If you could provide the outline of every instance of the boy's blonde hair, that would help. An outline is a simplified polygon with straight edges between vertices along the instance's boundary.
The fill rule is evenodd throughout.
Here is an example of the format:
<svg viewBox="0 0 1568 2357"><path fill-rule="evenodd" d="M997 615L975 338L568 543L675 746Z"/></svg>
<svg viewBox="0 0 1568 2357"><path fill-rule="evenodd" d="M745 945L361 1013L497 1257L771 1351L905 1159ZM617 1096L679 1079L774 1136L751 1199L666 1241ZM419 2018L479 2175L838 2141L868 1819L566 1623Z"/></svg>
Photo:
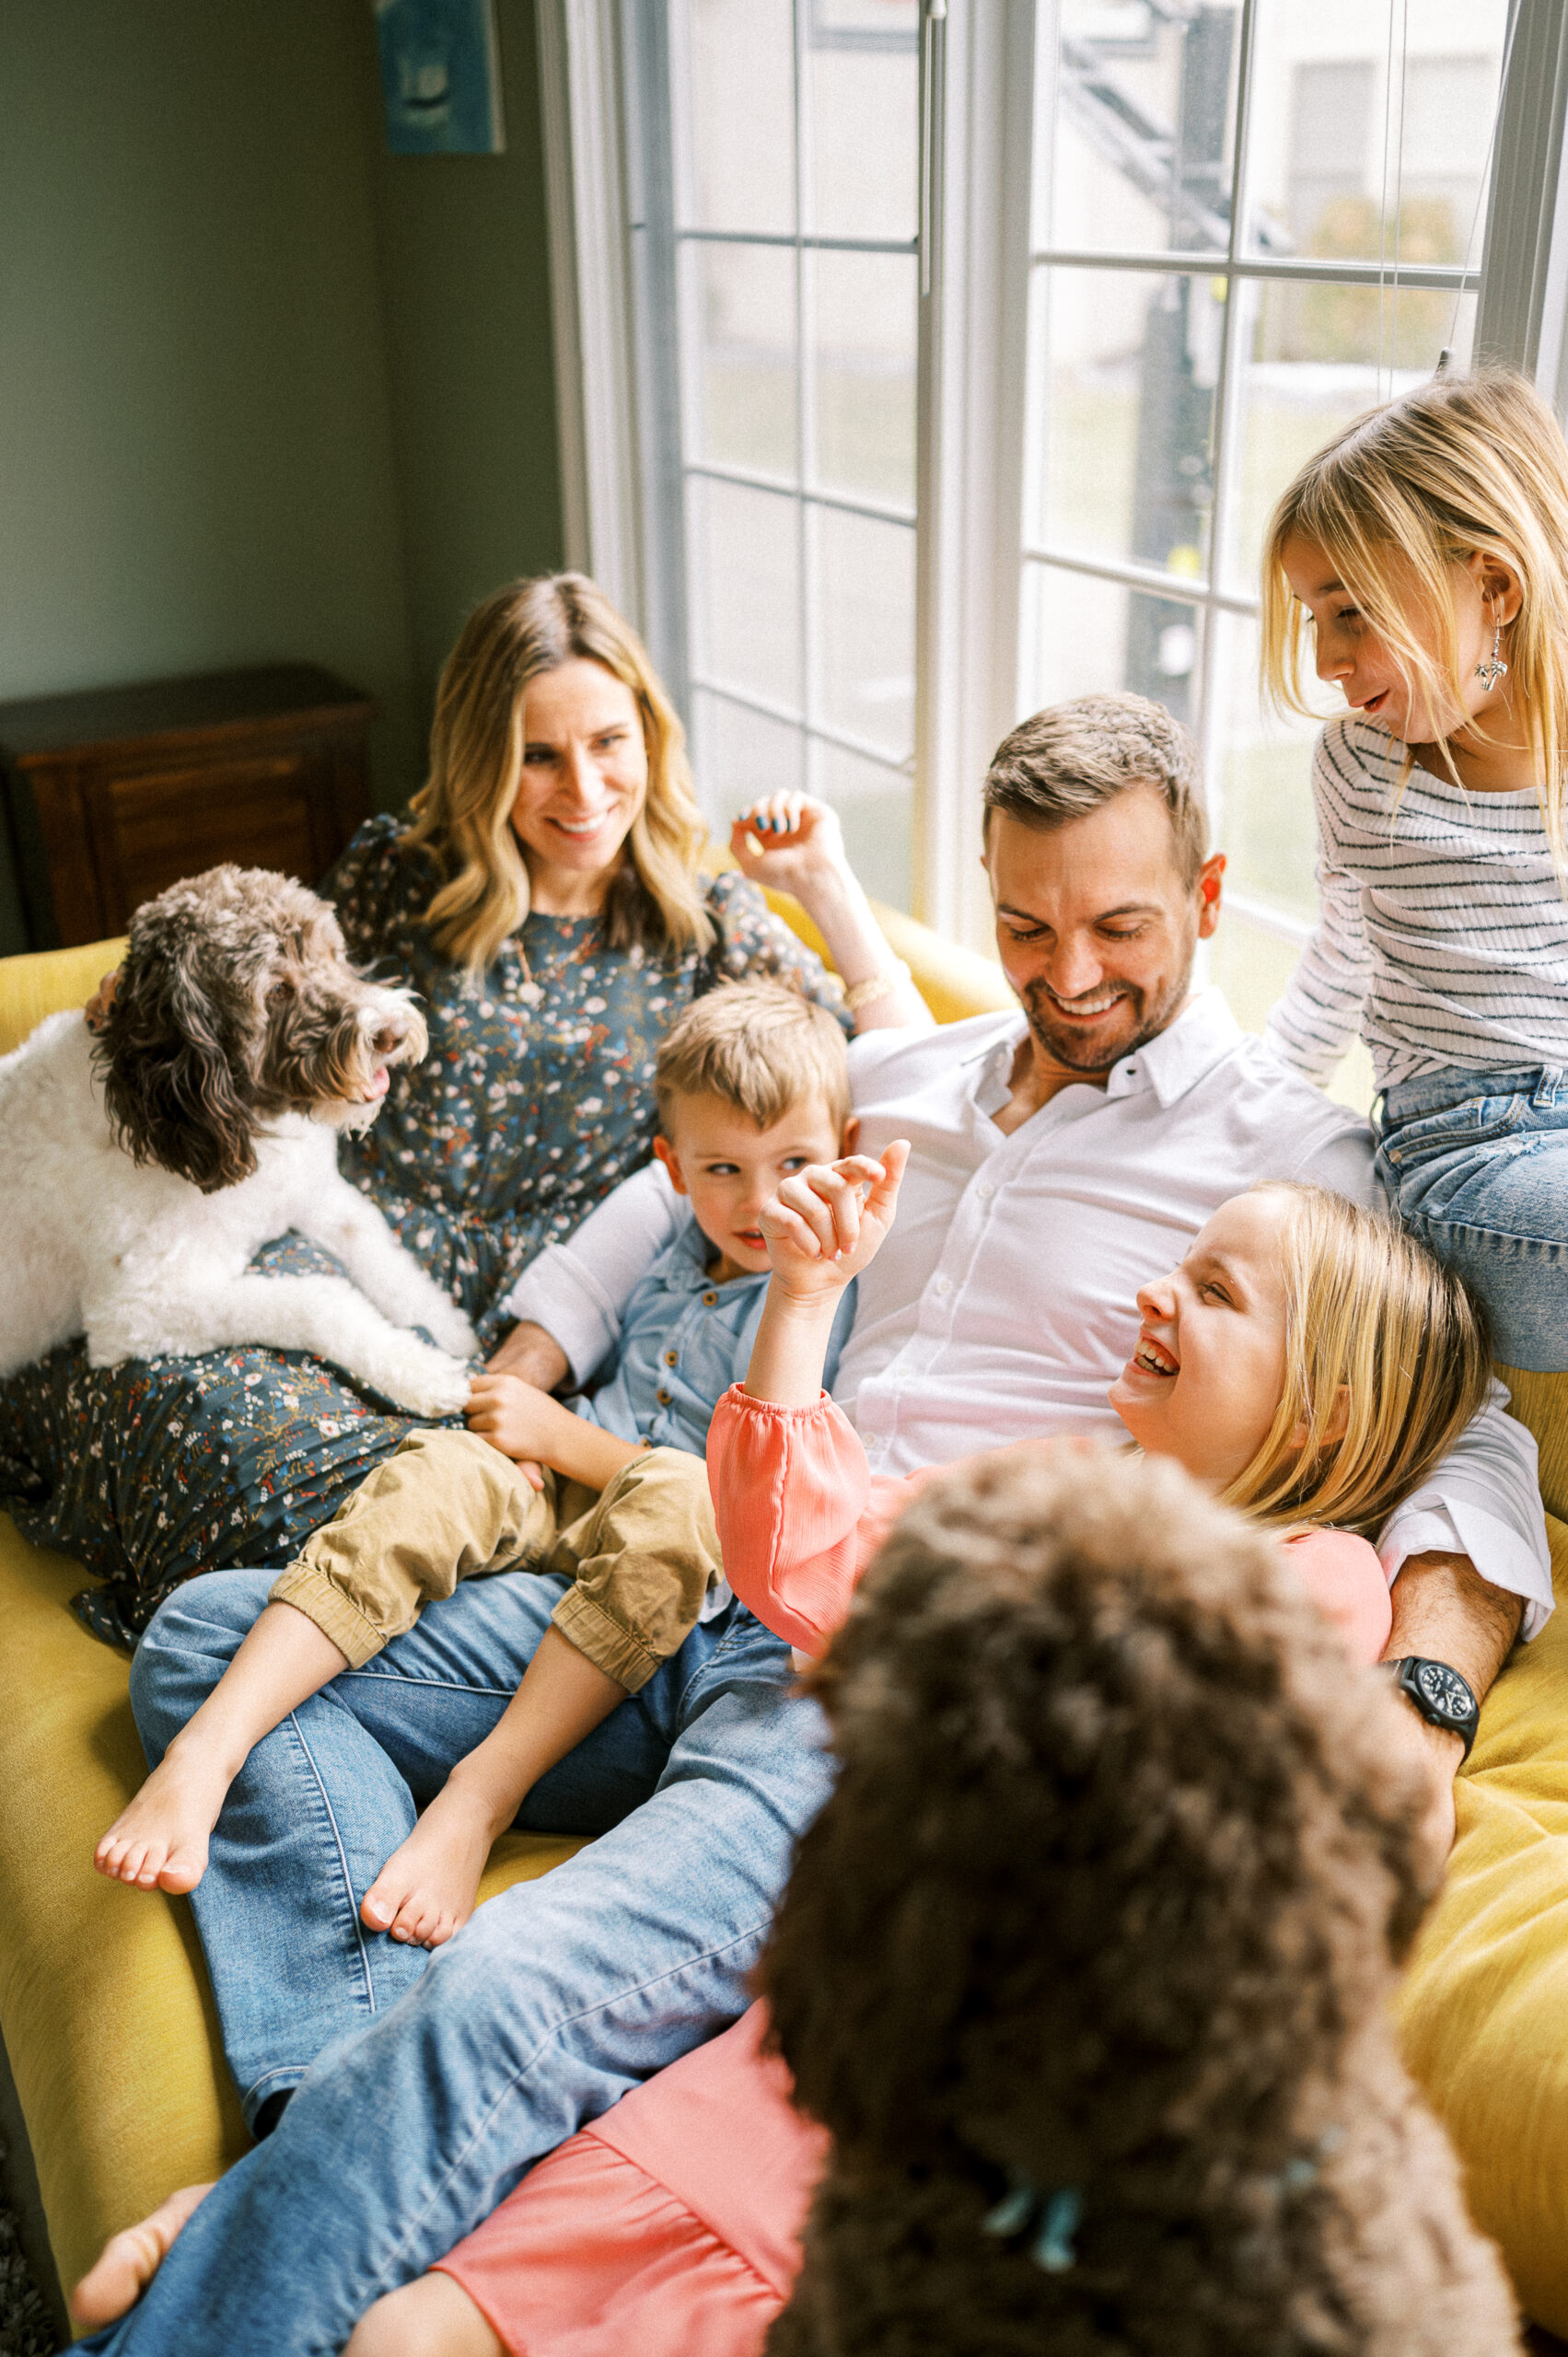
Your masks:
<svg viewBox="0 0 1568 2357"><path fill-rule="evenodd" d="M1317 1187L1271 1181L1259 1191L1283 1195L1292 1206L1283 1242L1286 1318L1286 1378L1272 1427L1253 1459L1223 1492L1225 1501L1264 1523L1334 1525L1372 1535L1456 1440L1483 1402L1491 1376L1484 1320L1460 1279L1393 1221ZM1342 1437L1330 1440L1342 1387L1348 1392L1348 1421ZM1297 1426L1307 1427L1305 1446L1290 1446Z"/></svg>
<svg viewBox="0 0 1568 2357"><path fill-rule="evenodd" d="M1434 706L1441 696L1463 707L1452 568L1478 551L1509 565L1522 585L1521 610L1504 633L1506 658L1528 714L1545 831L1561 875L1563 871L1564 732L1568 730L1568 447L1553 412L1523 377L1495 369L1466 377L1435 379L1354 422L1303 468L1273 510L1267 540L1262 587L1262 660L1264 683L1279 704L1310 713L1300 681L1306 616L1294 598L1281 563L1285 543L1297 537L1319 547L1376 636L1388 647L1408 689ZM1413 585L1428 606L1436 650L1422 645L1409 616Z"/></svg>
<svg viewBox="0 0 1568 2357"><path fill-rule="evenodd" d="M441 674L432 732L429 782L412 799L416 820L403 842L431 847L447 874L423 918L442 954L480 973L529 912L528 872L510 820L523 764L523 701L528 680L575 659L597 661L632 691L641 718L648 768L647 794L628 836L628 857L612 883L604 915L610 946L706 950L715 937L698 864L706 833L691 788L681 724L638 638L592 581L578 574L563 573L511 582L471 613Z"/></svg>
<svg viewBox="0 0 1568 2357"><path fill-rule="evenodd" d="M825 1104L840 1136L852 1112L845 1035L830 1011L782 982L760 980L722 984L695 1001L667 1035L657 1054L655 1086L661 1132L669 1138L673 1101L679 1097L714 1096L744 1114L761 1129L772 1128L794 1108L816 1097Z"/></svg>

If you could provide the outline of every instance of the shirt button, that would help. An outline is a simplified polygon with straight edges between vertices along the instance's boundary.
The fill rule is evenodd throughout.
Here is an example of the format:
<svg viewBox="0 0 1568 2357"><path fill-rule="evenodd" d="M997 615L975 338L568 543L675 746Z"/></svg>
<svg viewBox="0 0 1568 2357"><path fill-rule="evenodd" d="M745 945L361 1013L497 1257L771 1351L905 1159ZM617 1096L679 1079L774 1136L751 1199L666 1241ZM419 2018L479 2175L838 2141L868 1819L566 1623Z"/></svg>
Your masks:
<svg viewBox="0 0 1568 2357"><path fill-rule="evenodd" d="M664 1353L664 1363L669 1366L675 1366L678 1363L678 1353L676 1350L670 1349Z"/></svg>
<svg viewBox="0 0 1568 2357"><path fill-rule="evenodd" d="M701 1296L703 1306L716 1306L717 1296L716 1291L707 1291Z"/></svg>
<svg viewBox="0 0 1568 2357"><path fill-rule="evenodd" d="M952 1280L944 1274L938 1274L934 1281L934 1290L938 1296L945 1297L953 1291Z"/></svg>
<svg viewBox="0 0 1568 2357"><path fill-rule="evenodd" d="M657 1389L656 1396L658 1404L666 1407L669 1405L671 1395L668 1389L662 1387Z"/></svg>
<svg viewBox="0 0 1568 2357"><path fill-rule="evenodd" d="M976 1190L978 1198L982 1201L990 1201L995 1193L995 1187L990 1182L981 1182L978 1186Z"/></svg>

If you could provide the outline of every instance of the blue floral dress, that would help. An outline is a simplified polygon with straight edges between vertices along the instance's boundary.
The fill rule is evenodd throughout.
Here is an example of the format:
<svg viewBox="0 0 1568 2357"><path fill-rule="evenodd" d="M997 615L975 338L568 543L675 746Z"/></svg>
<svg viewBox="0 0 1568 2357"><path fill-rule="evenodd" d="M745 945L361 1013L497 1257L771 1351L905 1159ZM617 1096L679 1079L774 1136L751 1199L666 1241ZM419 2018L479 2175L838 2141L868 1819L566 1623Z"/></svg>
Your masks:
<svg viewBox="0 0 1568 2357"><path fill-rule="evenodd" d="M355 962L419 993L431 1034L424 1062L397 1071L374 1128L341 1144L340 1167L377 1202L409 1249L469 1312L488 1352L510 1323L499 1304L542 1245L567 1236L610 1189L649 1159L655 1123L653 1069L662 1036L692 999L724 979L760 972L791 979L848 1023L838 984L738 873L715 877L706 898L718 938L708 953L610 949L598 920L530 914L476 984L436 950L420 921L439 879L428 853L403 848L401 820L386 815L367 821L320 888L333 901ZM397 1412L323 1360L253 1347L90 1370L79 1340L0 1384L0 1495L27 1536L74 1556L104 1584L74 1599L80 1617L109 1642L132 1643L172 1586L202 1571L284 1564L419 1421ZM281 1274L335 1268L321 1250L293 1234L265 1247L254 1265Z"/></svg>

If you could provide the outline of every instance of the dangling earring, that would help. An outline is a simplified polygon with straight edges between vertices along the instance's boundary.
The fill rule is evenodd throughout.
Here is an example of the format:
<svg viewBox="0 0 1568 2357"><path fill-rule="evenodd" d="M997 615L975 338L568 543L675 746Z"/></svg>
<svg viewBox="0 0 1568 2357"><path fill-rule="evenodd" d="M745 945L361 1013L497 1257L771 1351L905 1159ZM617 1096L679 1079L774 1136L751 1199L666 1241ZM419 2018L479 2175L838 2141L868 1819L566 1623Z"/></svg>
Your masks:
<svg viewBox="0 0 1568 2357"><path fill-rule="evenodd" d="M1494 627L1493 646L1490 656L1484 658L1475 666L1476 675L1489 692L1507 675L1509 665L1500 657L1501 625L1496 620L1493 608Z"/></svg>

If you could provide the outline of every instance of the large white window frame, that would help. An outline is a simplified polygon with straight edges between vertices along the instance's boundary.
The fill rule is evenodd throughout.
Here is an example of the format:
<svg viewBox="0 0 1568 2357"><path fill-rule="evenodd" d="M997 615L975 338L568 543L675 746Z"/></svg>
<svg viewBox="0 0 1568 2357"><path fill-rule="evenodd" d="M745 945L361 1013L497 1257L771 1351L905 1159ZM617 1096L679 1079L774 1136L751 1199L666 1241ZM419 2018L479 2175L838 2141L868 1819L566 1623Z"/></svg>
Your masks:
<svg viewBox="0 0 1568 2357"><path fill-rule="evenodd" d="M950 936L989 947L990 916L977 860L979 789L992 749L1019 714L1019 606L1023 563L1023 414L1029 272L1054 262L1279 278L1294 266L1245 250L1245 190L1233 205L1229 250L1125 257L1029 250L1035 112L1050 61L1036 58L1037 0L922 0L921 282L918 381L914 912ZM671 680L688 680L683 584L670 556L669 424L656 411L673 381L674 288L652 281L638 233L668 196L668 126L627 108L627 89L656 84L660 63L628 52L660 36L663 11L648 0L537 0L566 551L637 622ZM1561 170L1568 93L1568 12L1559 0L1511 0L1506 75L1491 176L1486 241L1479 270L1443 265L1400 273L1401 284L1481 285L1475 351L1524 368L1568 410L1568 175ZM1209 577L1178 586L1155 569L1054 550L1038 554L1212 610L1248 612L1252 603ZM1377 282L1375 265L1296 264L1303 275ZM1243 0L1238 34L1244 92L1259 0ZM1234 370L1242 305L1231 303L1224 369ZM1245 157L1245 106L1237 109L1236 161ZM1289 934L1273 911L1243 912ZM1204 630L1204 662L1213 664L1217 633Z"/></svg>

